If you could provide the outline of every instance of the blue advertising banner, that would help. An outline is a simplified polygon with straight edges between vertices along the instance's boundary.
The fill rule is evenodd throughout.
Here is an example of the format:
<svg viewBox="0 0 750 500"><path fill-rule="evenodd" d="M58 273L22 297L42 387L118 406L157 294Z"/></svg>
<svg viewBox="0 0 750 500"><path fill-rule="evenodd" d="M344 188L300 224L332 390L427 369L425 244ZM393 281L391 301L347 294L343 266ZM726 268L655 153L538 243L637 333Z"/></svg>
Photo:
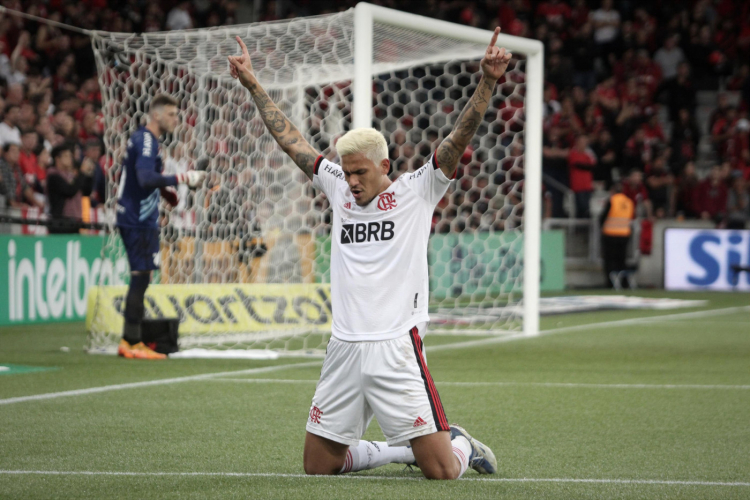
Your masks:
<svg viewBox="0 0 750 500"><path fill-rule="evenodd" d="M750 272L736 272L736 267L750 267L750 230L714 230L670 228L665 231L664 262L664 281L666 290L706 290L729 291L750 291Z"/></svg>

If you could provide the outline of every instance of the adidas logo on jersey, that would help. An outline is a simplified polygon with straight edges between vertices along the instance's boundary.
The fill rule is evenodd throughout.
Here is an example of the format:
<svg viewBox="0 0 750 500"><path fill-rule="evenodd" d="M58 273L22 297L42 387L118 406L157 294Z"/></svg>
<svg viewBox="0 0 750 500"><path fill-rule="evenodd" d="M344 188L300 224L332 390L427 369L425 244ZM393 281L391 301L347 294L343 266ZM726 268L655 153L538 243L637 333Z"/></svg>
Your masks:
<svg viewBox="0 0 750 500"><path fill-rule="evenodd" d="M391 221L384 221L380 222L375 222L351 224L343 224L341 235L341 244L361 243L373 241L387 241L393 239L394 235L395 223Z"/></svg>
<svg viewBox="0 0 750 500"><path fill-rule="evenodd" d="M413 427L417 427L422 426L427 424L428 423L421 418L422 417L417 417L413 425Z"/></svg>

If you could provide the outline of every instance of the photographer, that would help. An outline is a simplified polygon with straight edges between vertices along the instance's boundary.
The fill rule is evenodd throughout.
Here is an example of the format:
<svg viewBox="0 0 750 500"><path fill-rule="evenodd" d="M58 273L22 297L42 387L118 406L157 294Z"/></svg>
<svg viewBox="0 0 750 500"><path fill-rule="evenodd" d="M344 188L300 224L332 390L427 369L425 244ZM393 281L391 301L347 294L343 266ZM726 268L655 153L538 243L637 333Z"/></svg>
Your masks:
<svg viewBox="0 0 750 500"><path fill-rule="evenodd" d="M54 234L79 233L79 223L82 218L82 197L90 195L93 185L93 175L95 164L88 158L84 158L79 170L75 168L72 147L68 145L61 145L54 148L52 152L53 166L47 171L47 193L50 210L50 219L58 220L61 224L49 226L49 233Z"/></svg>

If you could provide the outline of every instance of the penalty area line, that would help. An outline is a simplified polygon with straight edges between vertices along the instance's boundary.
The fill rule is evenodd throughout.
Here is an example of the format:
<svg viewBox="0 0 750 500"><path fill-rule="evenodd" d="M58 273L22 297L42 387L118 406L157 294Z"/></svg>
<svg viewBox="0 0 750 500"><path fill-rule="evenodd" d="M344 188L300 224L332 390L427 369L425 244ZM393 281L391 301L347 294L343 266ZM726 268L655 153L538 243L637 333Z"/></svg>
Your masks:
<svg viewBox="0 0 750 500"><path fill-rule="evenodd" d="M409 477L397 476L393 477L376 475L357 475L313 476L304 474L221 472L131 472L109 471L52 471L30 470L0 470L0 475L12 475L105 476L136 477L226 477L249 478L286 478L314 480L318 479L349 480L383 480L416 481L427 480L422 477ZM692 486L711 486L750 487L750 482L709 481L689 480L660 480L573 478L468 478L460 478L460 481L471 482L528 483L570 483L593 484L642 485Z"/></svg>
<svg viewBox="0 0 750 500"><path fill-rule="evenodd" d="M4 399L0 399L0 405L5 405L24 402L55 399L64 397L77 396L121 390L196 381L205 380L217 377L255 374L272 372L296 368L319 366L321 361L315 361L313 362L284 364L250 369L231 371L210 373L181 377L111 385L74 390L17 397Z"/></svg>
<svg viewBox="0 0 750 500"><path fill-rule="evenodd" d="M504 381L493 382L489 381L466 381L462 382L444 381L434 381L437 386L480 387L511 387L515 386L557 388L610 389L645 389L668 390L750 390L750 385L693 384L633 384L611 383L565 383L543 382L526 382ZM316 384L319 380L307 379L232 378L214 378L211 382L225 382L267 384Z"/></svg>
<svg viewBox="0 0 750 500"><path fill-rule="evenodd" d="M706 317L724 314L729 314L743 312L750 312L750 306L741 306L718 309L713 309L683 313L659 315L601 322L570 326L545 330L541 330L538 335L530 336L520 333L500 337L445 344L426 348L428 353L454 349L477 347L508 342L516 340L533 339L556 334L575 332L607 327L609 328L642 324L651 322L668 321Z"/></svg>

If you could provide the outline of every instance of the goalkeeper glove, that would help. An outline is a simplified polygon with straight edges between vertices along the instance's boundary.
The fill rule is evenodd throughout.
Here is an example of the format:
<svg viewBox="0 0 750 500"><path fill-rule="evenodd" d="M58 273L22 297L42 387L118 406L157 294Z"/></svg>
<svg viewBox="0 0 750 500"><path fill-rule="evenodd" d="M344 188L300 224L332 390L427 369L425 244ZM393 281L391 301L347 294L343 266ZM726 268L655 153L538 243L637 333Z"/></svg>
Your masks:
<svg viewBox="0 0 750 500"><path fill-rule="evenodd" d="M187 184L191 189L195 189L199 187L205 179L206 175L206 171L196 171L192 170L185 173L176 174L177 180L179 184Z"/></svg>
<svg viewBox="0 0 750 500"><path fill-rule="evenodd" d="M173 208L178 205L179 199L177 191L170 186L160 188L161 195L169 205Z"/></svg>

